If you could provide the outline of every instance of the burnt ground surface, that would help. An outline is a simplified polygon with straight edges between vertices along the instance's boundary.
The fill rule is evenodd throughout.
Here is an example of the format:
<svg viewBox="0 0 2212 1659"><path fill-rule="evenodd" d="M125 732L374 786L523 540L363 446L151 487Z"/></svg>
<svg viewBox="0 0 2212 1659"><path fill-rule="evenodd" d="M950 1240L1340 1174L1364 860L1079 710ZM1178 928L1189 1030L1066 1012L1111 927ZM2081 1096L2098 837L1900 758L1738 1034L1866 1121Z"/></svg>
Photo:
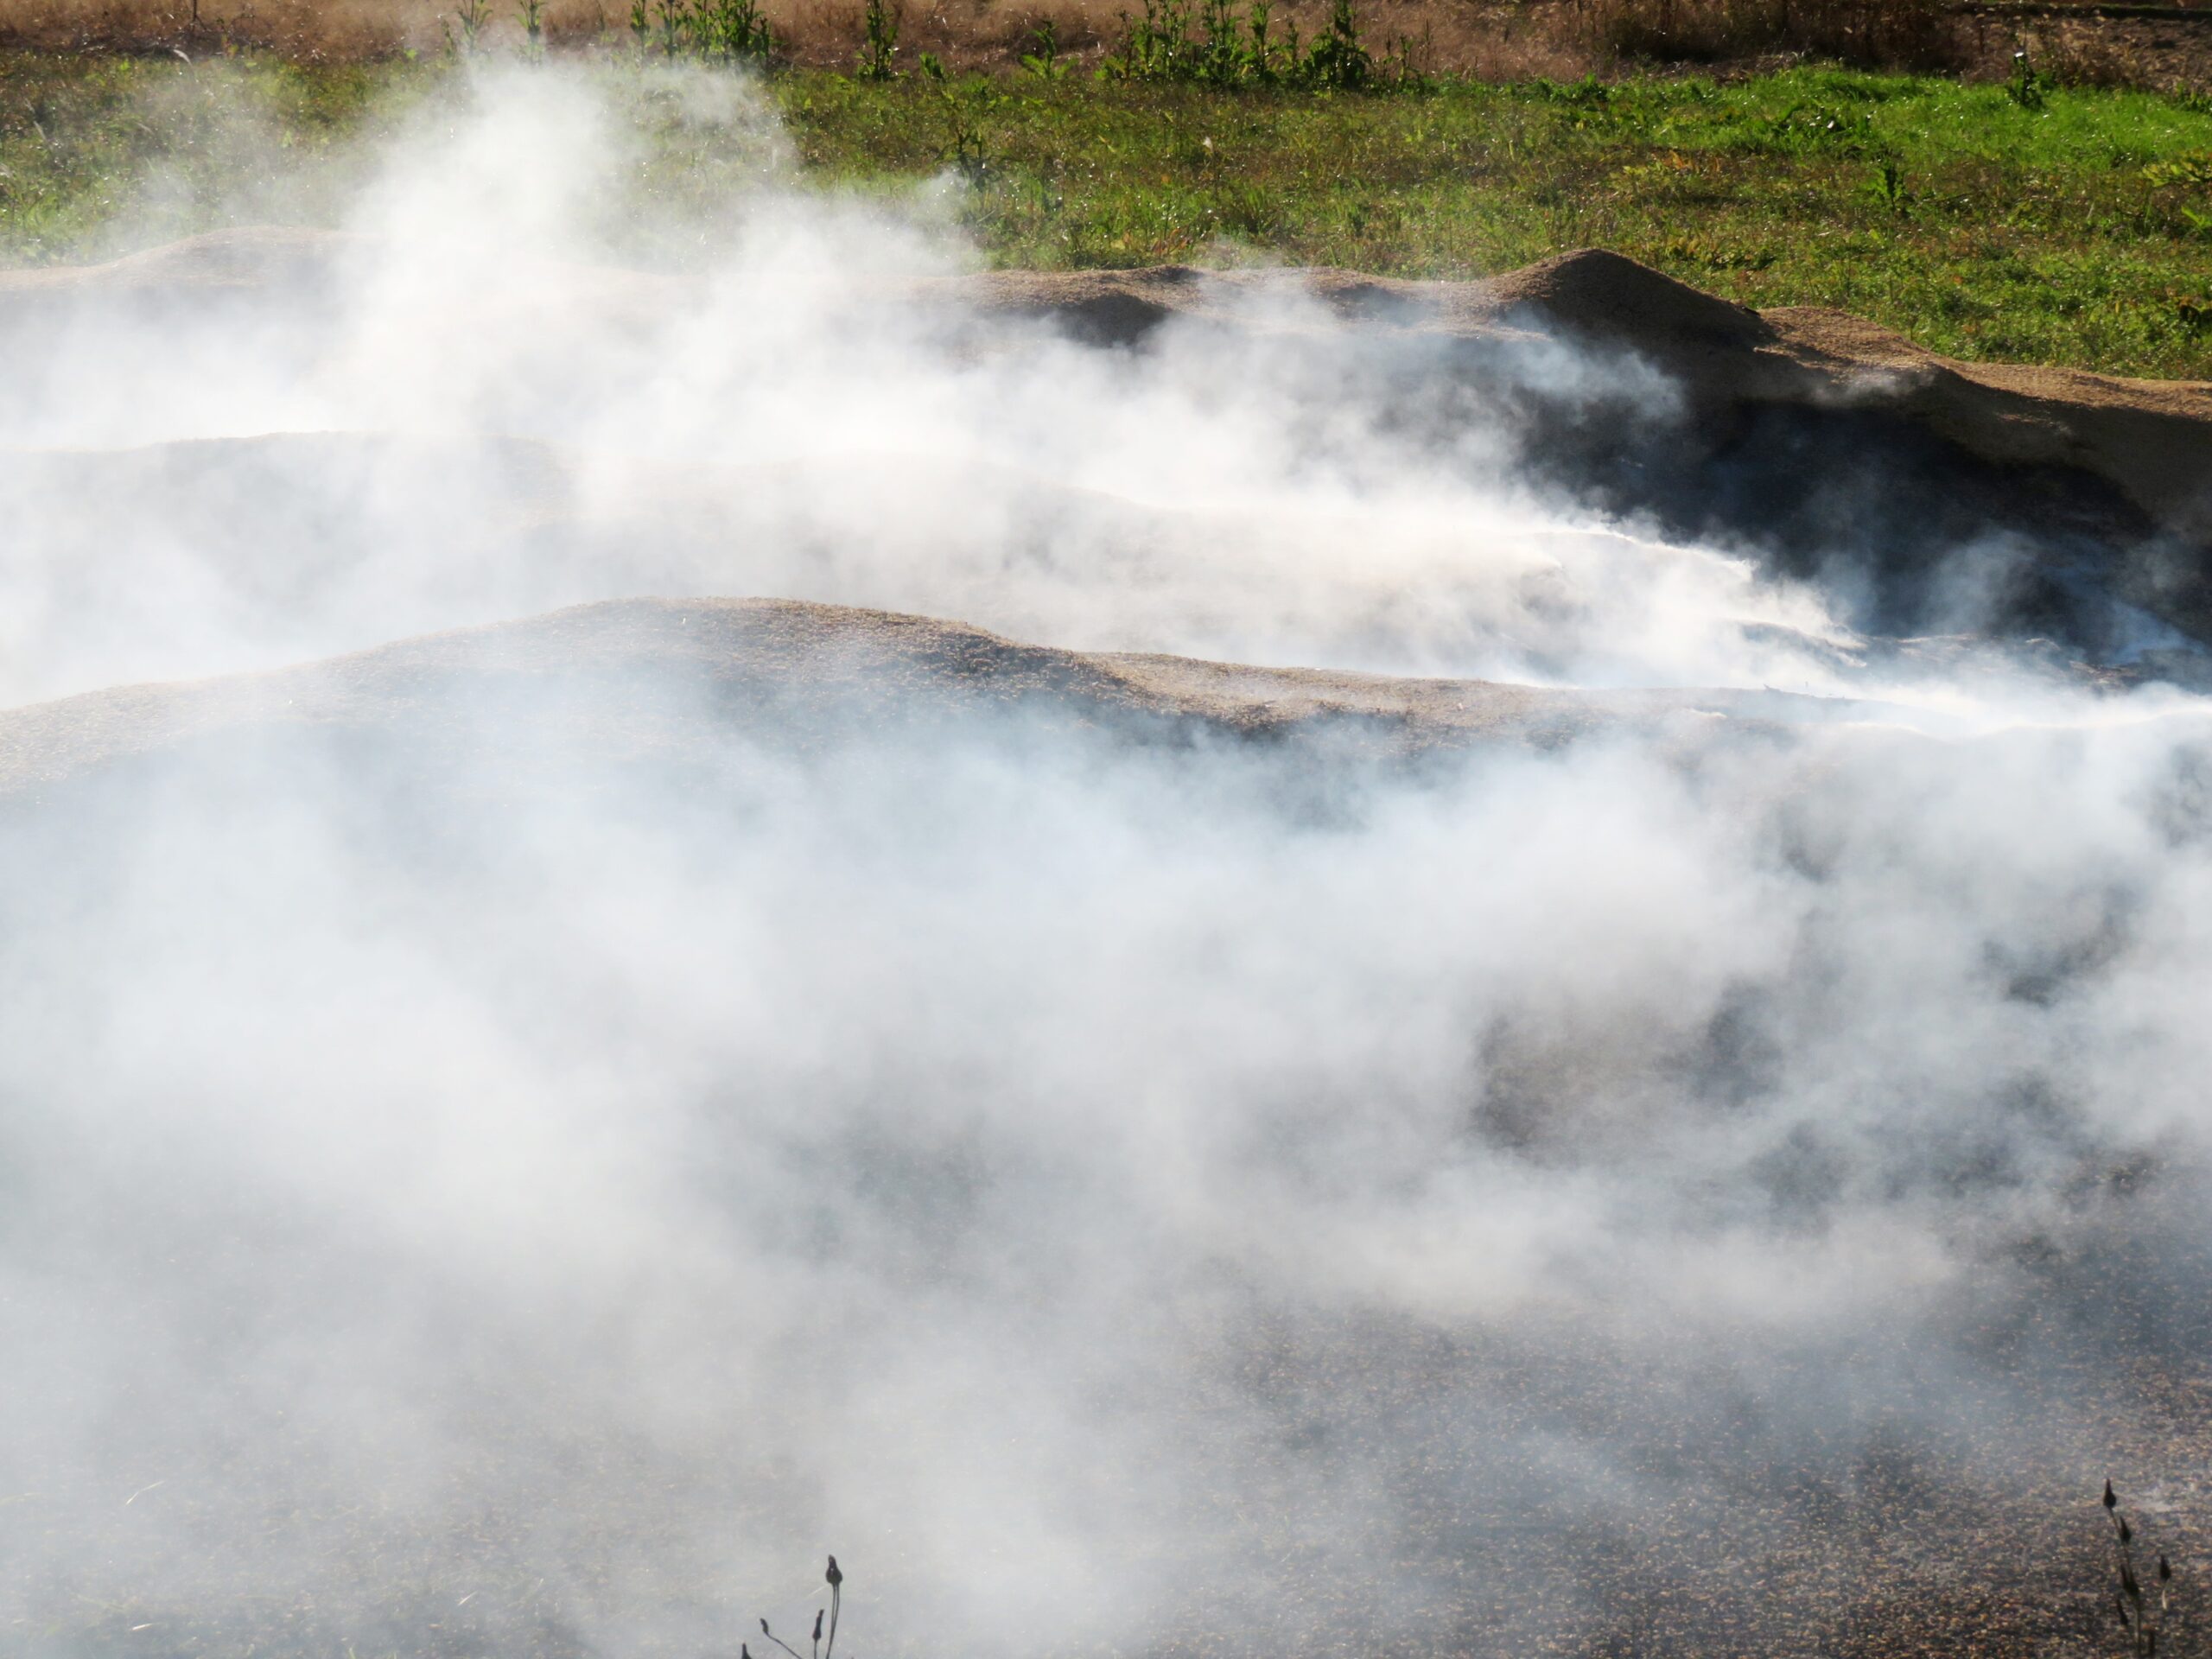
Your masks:
<svg viewBox="0 0 2212 1659"><path fill-rule="evenodd" d="M1317 1313L1221 1267L1203 1296L1163 1312L1222 1427L1192 1454L1236 1471L1256 1434L1281 1484L1213 1489L1206 1517L1246 1566L1231 1581L1147 1562L1168 1611L1127 1646L1165 1656L1298 1652L2031 1656L2122 1651L2100 1483L2113 1478L2152 1547L2180 1567L2164 1651L2212 1651L2201 1541L2212 1535L2212 1296L2202 1222L2212 1174L2174 1145L2101 1143L2030 1078L2007 1099L2015 1139L1953 1138L1939 1116L1899 1133L1878 1169L1891 1190L1958 1206L1960 1277L1866 1327L1767 1344L1754 1368L1720 1334L1655 1349L1632 1319L1549 1326ZM928 763L983 748L1019 771L1071 749L1102 772L1173 757L1173 811L1325 825L1382 781L1416 790L1495 759L1634 736L1684 777L1727 776L1729 756L1768 756L1774 855L1824 874L1789 826L1879 766L1925 765L1926 739L1855 725L1829 739L1817 701L1762 693L1592 694L1053 651L943 621L831 607L675 600L589 607L507 627L444 634L270 676L99 691L0 714L0 827L16 932L101 910L146 823L182 849L156 881L257 891L259 826L281 819L286 791L332 770L353 780L338 828L431 918L499 887L505 854L555 808L638 802L741 822L760 808L762 763L922 767L890 815L923 823L952 809ZM1833 319L1746 315L1603 256L1580 256L1479 290L1427 291L1325 275L1313 286L1400 378L1409 427L1473 397L1513 434L1519 462L1596 509L1733 547L1827 588L1866 633L2044 640L2092 680L2189 676L2206 640L2207 391L1948 365ZM734 1654L750 1630L743 1586L709 1592L707 1515L733 1532L811 1525L809 1495L733 1421L678 1446L575 1433L559 1392L518 1402L502 1314L456 1303L440 1326L460 1358L435 1406L469 1446L437 1503L362 1503L358 1479L319 1465L315 1433L242 1383L209 1480L126 1511L108 1486L59 1471L14 1506L26 1569L8 1648L33 1656ZM133 1376L104 1433L156 1470L179 1376L223 1376L232 1336L310 1317L362 1268L308 1217L248 1205L181 1214L138 1263L153 1306L182 1261L235 1284L204 1350ZM314 292L325 243L279 236L196 245L116 272L0 283L0 324L22 362L57 321L264 306L274 284ZM1192 273L972 280L924 292L972 351L1021 351L1001 325L1043 317L1111 351L1145 352L1161 327L1248 327ZM1492 1030L1465 1132L1541 1168L1636 1159L1667 1128L1590 1116L1578 1048ZM1754 995L1665 1060L1714 1111L1755 1096L1773 1063ZM1560 336L1659 363L1681 389L1676 404L1564 397L1527 369L1531 342ZM1833 1158L1815 1139L1778 1149L1730 1193L1807 1236L1840 1223ZM2050 962L2009 965L2011 1002L2054 1007L2101 970L2096 939ZM2167 831L2179 848L2202 842L2205 741L2193 730L2177 744ZM1381 1539L1332 1537L1305 1522L1323 1492L1375 1492ZM72 474L92 514L116 467L186 466L198 453L11 462ZM98 1598L52 1563L127 1561L159 1529L159 1589L103 1573ZM888 1185L955 1180L892 1135L874 1148ZM588 302L596 316L655 302L650 280L607 274ZM861 1652L931 1650L929 1630L874 1631ZM902 1221L924 1254L947 1223L927 1205Z"/></svg>
<svg viewBox="0 0 2212 1659"><path fill-rule="evenodd" d="M1632 1323L1452 1324L1285 1303L1225 1262L1183 1340L1223 1440L1192 1454L1249 1459L1255 1420L1274 1479L1214 1492L1206 1524L1252 1563L1230 1582L1194 1574L1140 1650L1166 1656L1284 1652L2024 1656L2121 1652L2100 1482L2116 1478L2146 1542L2179 1563L2164 1651L2208 1651L2201 1540L2212 1534L2212 1291L2199 1228L2209 1172L2158 1147L2094 1144L2063 1103L2027 1092L2012 1109L2057 1166L2063 1201L2031 1222L2005 1218L2031 1175L2016 1143L1957 1139L1938 1117L1893 1147L1890 1182L1958 1206L1964 1274L1848 1338L1728 1338L1653 1351ZM136 824L156 818L180 844L233 844L193 878L251 892L257 818L328 768L377 782L345 810L346 834L436 912L472 913L550 807L630 800L743 817L764 763L928 766L984 750L1035 768L1076 752L1106 771L1181 756L1186 812L1323 823L1384 778L1418 789L1503 753L1562 753L1638 732L1691 773L1751 744L1798 780L1783 802L1830 789L1813 699L1613 696L1249 670L1046 651L942 622L816 606L661 601L600 606L247 679L98 693L0 715L8 789L0 850L41 880L6 897L15 928L99 905ZM805 1523L810 1500L736 1421L685 1448L575 1432L559 1397L515 1396L499 1319L434 1307L469 1363L436 1405L474 1450L442 1470L438 1529L361 1501L281 1403L241 1395L215 1483L186 1484L151 1515L64 1480L25 1498L46 1537L118 1560L162 1536L165 1590L97 1608L56 1575L9 1641L27 1655L722 1655L752 1629L743 1592L701 1592L700 1516L743 1533ZM1497 1033L1466 1131L1540 1166L1604 1166L1668 1128L1587 1118L1573 1055ZM188 1258L259 1286L238 1318L282 1325L352 1264L304 1218L251 1207L194 1218ZM1767 1160L1750 1191L1802 1236L1836 1224L1837 1168L1809 1141ZM1677 1058L1707 1100L1762 1086L1756 1013ZM1387 1491L1382 1538L1315 1535L1305 1513L1336 1485ZM118 1443L162 1446L172 1376L154 1366L128 1391ZM929 1186L931 1154L891 1141L873 1152L892 1191ZM2021 969L2018 997L2056 1005L2093 964ZM896 815L927 822L949 804L926 780L902 785ZM929 1632L868 1630L866 1651L931 1651ZM1862 760L1923 740L1859 733ZM919 1241L946 1223L925 1205L907 1217ZM232 1333L216 1331L203 1363L220 1367ZM149 1245L148 1285L175 1272Z"/></svg>
<svg viewBox="0 0 2212 1659"><path fill-rule="evenodd" d="M849 296L856 327L885 303L918 307L973 353L1007 352L1036 323L1109 349L1145 352L1166 327L1249 341L1255 330L1287 364L1339 373L1346 356L1397 410L1410 439L1478 417L1506 433L1522 476L1592 511L1664 535L1739 550L1780 574L1815 579L1850 624L1869 635L1970 634L2044 640L2094 666L2196 677L2193 649L2212 635L2212 387L1942 360L1856 318L1802 308L1753 314L1610 254L1582 251L1483 283L1417 283L1333 272L994 274L906 286L861 281ZM340 274L363 244L319 232L221 232L99 268L0 273L0 336L26 367L82 328L222 332L277 313L299 319L264 346L313 374L323 307L343 304ZM579 268L545 315L549 343L566 327L640 331L697 296L680 280ZM1666 400L1557 376L1533 346L1547 340L1657 372L1672 390ZM1334 320L1325 334L1268 312L1290 292Z"/></svg>

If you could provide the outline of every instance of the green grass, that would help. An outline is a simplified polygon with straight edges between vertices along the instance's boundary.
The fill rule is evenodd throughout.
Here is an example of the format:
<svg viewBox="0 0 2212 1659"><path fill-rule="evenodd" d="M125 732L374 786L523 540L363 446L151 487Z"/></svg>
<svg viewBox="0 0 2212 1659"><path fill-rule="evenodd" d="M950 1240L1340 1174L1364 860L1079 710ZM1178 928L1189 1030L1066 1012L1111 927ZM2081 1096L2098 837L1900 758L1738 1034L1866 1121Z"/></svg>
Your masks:
<svg viewBox="0 0 2212 1659"><path fill-rule="evenodd" d="M1857 311L1960 357L2078 364L2126 373L2212 374L2212 186L2153 186L2147 165L2212 151L2212 114L2149 93L2054 91L2040 112L2020 108L1999 86L1803 70L1728 85L1654 78L1595 90L1452 85L1427 94L1339 97L1065 83L971 88L988 165L969 216L994 260L1020 266L1127 265L1216 259L1252 249L1284 260L1418 276L1478 276L1580 245L1607 246L1748 304L1829 304ZM803 156L819 172L858 182L927 170L949 144L950 118L920 85L876 89L828 79L785 82L780 93Z"/></svg>
<svg viewBox="0 0 2212 1659"><path fill-rule="evenodd" d="M115 237L185 234L222 217L308 219L333 213L352 171L340 164L371 133L431 88L435 71L412 64L302 67L243 54L189 66L172 59L0 54L0 258L10 264L43 263L113 252Z"/></svg>
<svg viewBox="0 0 2212 1659"><path fill-rule="evenodd" d="M1027 75L943 85L919 75L886 84L804 71L768 83L804 166L825 186L890 195L964 160L955 197L975 238L995 264L1055 267L1275 260L1421 276L1481 276L1578 245L1605 245L1744 302L1842 306L1959 357L2071 364L2138 375L2212 377L2212 108L2152 93L2059 89L2028 109L1998 86L1808 69L1731 82L1656 77L1572 87L1459 84L1382 95L1248 91ZM0 251L17 259L59 258L92 247L151 175L181 229L202 187L257 165L258 143L329 157L321 190L246 188L232 215L270 207L310 218L336 200L359 137L435 81L435 66L310 69L254 60L190 67L174 61L0 58ZM759 154L721 156L691 132L655 172L664 194L709 193ZM257 136L224 120L215 82L245 92L262 113Z"/></svg>

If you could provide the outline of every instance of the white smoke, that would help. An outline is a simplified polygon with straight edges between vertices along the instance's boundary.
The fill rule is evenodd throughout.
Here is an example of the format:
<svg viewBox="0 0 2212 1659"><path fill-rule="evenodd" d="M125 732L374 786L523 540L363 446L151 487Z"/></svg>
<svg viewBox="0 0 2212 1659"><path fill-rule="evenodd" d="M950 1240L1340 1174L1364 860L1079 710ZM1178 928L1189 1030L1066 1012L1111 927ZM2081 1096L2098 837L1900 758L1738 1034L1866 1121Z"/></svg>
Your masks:
<svg viewBox="0 0 2212 1659"><path fill-rule="evenodd" d="M2200 1223L2204 723L2178 696L2092 698L1989 644L1929 652L1909 674L1750 559L1593 522L1521 482L1511 419L1475 397L1407 408L1435 341L1338 329L1291 298L1253 327L1178 323L1137 353L979 321L926 285L969 263L938 196L899 213L811 194L741 82L548 66L486 72L415 115L296 283L54 333L1 391L10 697L270 666L418 632L632 594L771 594L948 615L1045 644L1599 688L1764 688L1890 700L1883 723L1621 722L1554 753L1497 745L1416 766L1310 744L1160 743L1011 714L800 740L668 676L692 745L611 758L569 726L582 689L489 641L477 691L430 690L379 727L206 743L18 797L0 822L0 1323L14 1426L0 1459L10 1618L30 1651L733 1652L764 1615L799 1643L838 1550L852 1651L1834 1649L1825 1578L1988 1573L1943 1527L2120 1456L2158 1412L2082 1359L2113 1342L2154 1370L2201 1327ZM1511 372L1666 420L1671 394L1652 371L1530 340ZM668 143L734 147L741 185L706 203L657 172ZM690 241L684 270L639 276L620 262Z"/></svg>

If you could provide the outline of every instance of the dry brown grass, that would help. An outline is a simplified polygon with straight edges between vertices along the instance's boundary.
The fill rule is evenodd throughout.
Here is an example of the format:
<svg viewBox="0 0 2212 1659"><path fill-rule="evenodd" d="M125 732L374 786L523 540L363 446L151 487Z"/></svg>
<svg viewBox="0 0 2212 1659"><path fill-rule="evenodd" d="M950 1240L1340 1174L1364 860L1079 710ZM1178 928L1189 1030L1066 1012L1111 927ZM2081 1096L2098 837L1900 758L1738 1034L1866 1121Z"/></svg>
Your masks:
<svg viewBox="0 0 2212 1659"><path fill-rule="evenodd" d="M0 0L0 43L40 48L151 51L215 41L256 46L303 58L363 58L390 54L437 38L436 6L409 0Z"/></svg>
<svg viewBox="0 0 2212 1659"><path fill-rule="evenodd" d="M1713 63L1744 61L1777 55L1816 57L1868 67L1943 71L1961 70L1970 61L1970 35L1948 0L1576 0L1586 46L1598 57Z"/></svg>
<svg viewBox="0 0 2212 1659"><path fill-rule="evenodd" d="M1962 15L1956 26L1963 58L1959 67L1968 78L2003 79L2012 71L2014 53L2024 51L2034 67L2066 86L2183 91L2200 93L2212 89L2212 12L2202 23L2149 18L2076 16L2012 17L1981 13Z"/></svg>
<svg viewBox="0 0 2212 1659"><path fill-rule="evenodd" d="M1762 51L1796 35L1759 21L1767 10L1838 6L1843 0L1364 0L1362 16L1374 45L1412 41L1428 68L1498 79L1576 75L1604 66L1622 53L1693 58L1732 54L1738 39ZM234 44L272 50L293 58L351 60L441 48L458 0L0 0L0 46L144 53ZM1046 19L1056 24L1062 46L1079 58L1103 54L1118 41L1129 0L904 0L901 41L906 61L931 51L956 67L987 67L1015 63ZM859 39L861 0L767 0L772 22L798 61L836 67L849 63ZM547 32L556 46L620 40L626 34L628 0L550 0ZM1278 10L1311 35L1325 17L1326 0L1303 0ZM518 33L511 0L493 0L495 34ZM1878 0L1883 6L1926 4L1931 0Z"/></svg>
<svg viewBox="0 0 2212 1659"><path fill-rule="evenodd" d="M231 43L273 50L291 57L348 60L442 48L459 0L0 0L0 44L41 49L143 52ZM1118 5L1108 0L906 0L902 10L902 50L909 61L922 50L934 51L958 64L981 64L1016 58L1046 17L1058 24L1064 44L1077 52L1104 49L1118 35ZM779 35L801 62L848 63L859 39L861 0L770 0L767 10ZM628 0L550 0L546 11L547 35L556 46L623 40L627 32ZM497 37L519 33L510 0L492 0L493 33ZM1385 0L1385 9L1442 10L1431 0Z"/></svg>
<svg viewBox="0 0 2212 1659"><path fill-rule="evenodd" d="M2027 50L2032 62L2063 85L2105 87L2164 86L2189 78L2165 67L2169 52L2160 50L2158 34L2133 19L2044 18L2023 31L2018 49Z"/></svg>
<svg viewBox="0 0 2212 1659"><path fill-rule="evenodd" d="M1408 41L1426 68L1491 79L1570 79L1635 60L1758 68L1809 57L1872 67L2002 76L2019 48L2067 85L2167 87L2202 83L2212 63L2212 30L2123 19L2054 18L2025 22L1961 11L1948 0L1361 0L1361 16L1374 47ZM0 0L0 47L146 53L236 44L306 60L353 60L441 48L460 0ZM1039 25L1050 19L1065 52L1092 62L1115 46L1133 0L899 0L903 63L931 51L955 68L1008 67L1032 48ZM817 67L849 67L859 42L862 0L766 0L769 17L794 60ZM570 48L626 39L629 0L549 0L546 28L554 44ZM1310 36L1325 20L1328 0L1293 0L1277 10ZM493 37L519 38L514 0L491 0Z"/></svg>

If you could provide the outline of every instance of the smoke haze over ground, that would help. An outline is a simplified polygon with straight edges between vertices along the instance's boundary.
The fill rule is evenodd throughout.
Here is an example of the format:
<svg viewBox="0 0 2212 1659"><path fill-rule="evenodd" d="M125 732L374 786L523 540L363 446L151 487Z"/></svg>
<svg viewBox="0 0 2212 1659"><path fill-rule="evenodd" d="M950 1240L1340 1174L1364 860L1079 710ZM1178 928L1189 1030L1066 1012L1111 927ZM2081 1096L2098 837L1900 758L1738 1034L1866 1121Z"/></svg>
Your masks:
<svg viewBox="0 0 2212 1659"><path fill-rule="evenodd" d="M1121 350L963 301L955 188L890 209L807 194L736 82L544 67L483 71L365 167L342 235L274 232L7 295L11 365L0 389L0 1338L13 1432L0 1446L0 1620L22 1653L733 1654L764 1615L798 1643L832 1548L852 1580L840 1651L969 1653L2089 1651L2108 1643L2095 1483L2113 1473L2180 1562L2183 1652L2203 1513L2209 726L2196 697L2113 673L2187 637L2100 589L2058 647L2018 626L2019 531L1962 537L1912 574L1917 639L1885 638L1883 550L1841 499L1819 559L1676 542L1561 488L1525 410L1663 437L1685 408L1669 376L1625 350L1508 331L1475 353L1430 333L1344 327L1286 282ZM1128 665L1120 703L1090 697L1097 663L874 614L949 618L1036 645L1548 687L1566 715L1540 739L1444 718L1490 694L1444 687L1402 717L1344 715L1360 683L1224 677L1285 719L1243 732ZM645 131L752 145L753 181L715 201L653 193ZM728 607L710 595L805 600L871 612ZM266 672L219 688L103 689Z"/></svg>

